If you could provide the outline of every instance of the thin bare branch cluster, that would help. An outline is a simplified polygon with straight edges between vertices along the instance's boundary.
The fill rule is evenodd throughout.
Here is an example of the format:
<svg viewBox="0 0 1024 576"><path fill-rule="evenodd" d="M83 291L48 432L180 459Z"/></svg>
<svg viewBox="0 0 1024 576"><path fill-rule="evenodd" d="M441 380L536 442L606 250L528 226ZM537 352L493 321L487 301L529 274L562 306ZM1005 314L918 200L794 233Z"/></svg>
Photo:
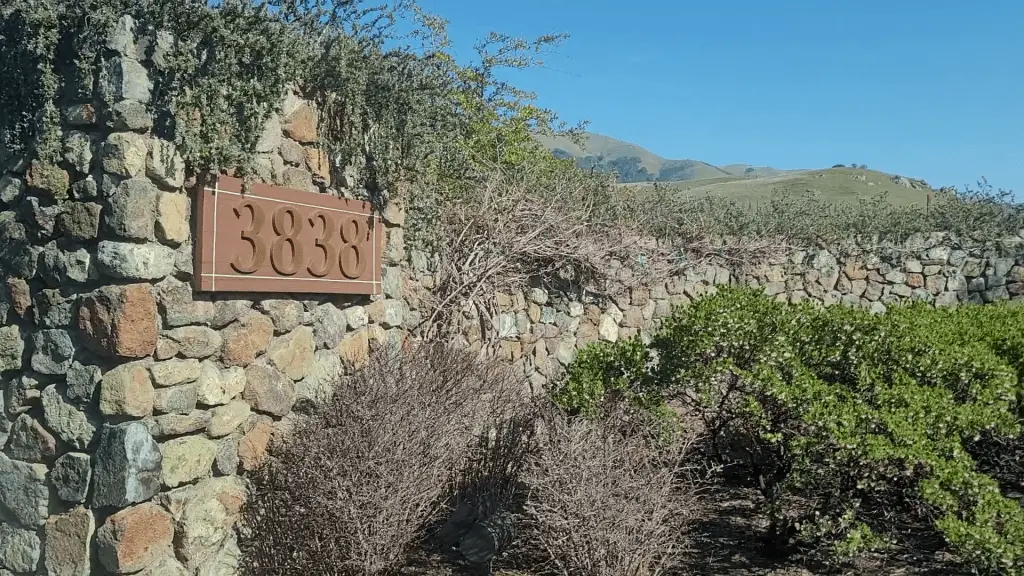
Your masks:
<svg viewBox="0 0 1024 576"><path fill-rule="evenodd" d="M379 351L366 369L339 383L333 399L300 421L269 463L252 476L254 490L245 517L246 567L249 574L264 576L307 575L385 575L404 565L411 548L421 539L425 526L437 520L477 437L509 417L523 387L504 366L478 362L473 356L436 344L424 344L405 351Z"/></svg>

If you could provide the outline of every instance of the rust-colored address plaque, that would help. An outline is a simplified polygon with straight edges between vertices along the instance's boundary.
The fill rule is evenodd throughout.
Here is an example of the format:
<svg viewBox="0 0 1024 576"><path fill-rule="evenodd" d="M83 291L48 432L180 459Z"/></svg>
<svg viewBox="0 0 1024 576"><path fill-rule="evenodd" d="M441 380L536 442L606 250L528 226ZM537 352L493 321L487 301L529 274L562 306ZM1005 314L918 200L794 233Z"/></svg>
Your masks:
<svg viewBox="0 0 1024 576"><path fill-rule="evenodd" d="M381 255L383 251L383 233L379 217L375 216L368 203L286 188L255 183L243 194L243 182L239 179L221 176L210 180L198 190L198 231L195 252L196 290L218 292L224 291L374 294L381 292Z"/></svg>

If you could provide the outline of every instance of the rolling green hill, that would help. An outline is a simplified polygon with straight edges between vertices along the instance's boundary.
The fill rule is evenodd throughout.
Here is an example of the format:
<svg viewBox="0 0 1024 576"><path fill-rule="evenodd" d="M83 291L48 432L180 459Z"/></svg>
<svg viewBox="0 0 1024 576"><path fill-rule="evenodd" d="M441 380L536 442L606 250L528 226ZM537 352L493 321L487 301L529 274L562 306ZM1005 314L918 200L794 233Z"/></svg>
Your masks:
<svg viewBox="0 0 1024 576"><path fill-rule="evenodd" d="M766 202L775 193L802 195L810 194L830 202L851 202L885 193L890 202L901 205L924 204L932 189L926 182L865 168L845 167L811 170L785 170L741 164L718 166L697 160L684 159L676 160L665 159L639 146L596 133L585 133L582 147L567 138L539 136L538 140L558 156L575 159L580 166L606 172L617 171L623 186L650 186L657 182L687 196L710 195L728 197L737 202L755 205Z"/></svg>

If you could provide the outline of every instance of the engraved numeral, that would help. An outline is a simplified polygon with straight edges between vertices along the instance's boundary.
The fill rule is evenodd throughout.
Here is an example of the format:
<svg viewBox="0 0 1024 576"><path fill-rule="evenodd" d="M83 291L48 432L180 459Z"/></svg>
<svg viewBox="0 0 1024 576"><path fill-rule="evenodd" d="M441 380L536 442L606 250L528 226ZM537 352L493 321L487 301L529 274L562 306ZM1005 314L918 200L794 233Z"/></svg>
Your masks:
<svg viewBox="0 0 1024 576"><path fill-rule="evenodd" d="M251 216L250 228L241 231L241 238L252 245L253 251L248 264L243 264L239 254L232 260L231 265L238 273L249 274L256 272L263 266L267 257L267 250L265 245L258 236L265 224L265 216L262 208L249 200L234 208L235 217L241 218L243 209L249 209Z"/></svg>
<svg viewBox="0 0 1024 576"><path fill-rule="evenodd" d="M343 244L341 248L339 260L342 274L351 279L360 278L366 269L366 260L362 256L361 240L365 233L363 222L357 218L351 218L342 222L341 233Z"/></svg>
<svg viewBox="0 0 1024 576"><path fill-rule="evenodd" d="M302 230L303 220L299 218L297 212L291 207L282 207L275 211L272 221L274 231L278 236L273 243L270 250L272 267L280 274L289 276L293 275L298 271L300 263L304 261L302 244L298 242L298 237ZM286 260L284 252L286 244L291 248L290 258Z"/></svg>
<svg viewBox="0 0 1024 576"><path fill-rule="evenodd" d="M323 223L323 233L314 241L314 245L322 250L324 254L324 262L319 268L315 268L311 262L307 268L310 274L317 277L323 277L329 275L332 269L334 262L337 261L337 248L334 242L337 233L336 222L330 214L323 212L317 212L309 219L310 225L315 226L317 219Z"/></svg>

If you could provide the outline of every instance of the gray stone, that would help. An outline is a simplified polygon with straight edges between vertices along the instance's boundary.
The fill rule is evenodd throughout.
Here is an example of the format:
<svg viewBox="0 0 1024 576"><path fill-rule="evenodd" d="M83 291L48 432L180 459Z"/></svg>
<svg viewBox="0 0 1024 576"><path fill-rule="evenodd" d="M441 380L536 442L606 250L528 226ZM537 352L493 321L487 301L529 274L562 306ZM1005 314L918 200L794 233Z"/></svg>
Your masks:
<svg viewBox="0 0 1024 576"><path fill-rule="evenodd" d="M71 324L73 307L75 303L75 298L66 298L61 295L59 290L45 289L40 290L36 298L36 321L42 328L65 328Z"/></svg>
<svg viewBox="0 0 1024 576"><path fill-rule="evenodd" d="M180 274L191 276L194 272L193 268L194 264L193 251L193 246L190 240L180 244L175 252L175 271Z"/></svg>
<svg viewBox="0 0 1024 576"><path fill-rule="evenodd" d="M163 336L178 345L181 354L188 358L203 359L219 353L223 340L219 333L209 327L187 326L163 332Z"/></svg>
<svg viewBox="0 0 1024 576"><path fill-rule="evenodd" d="M57 459L50 474L50 479L60 499L66 502L77 503L84 503L87 497L92 472L90 456L88 454L71 452L64 455Z"/></svg>
<svg viewBox="0 0 1024 576"><path fill-rule="evenodd" d="M56 375L65 374L72 364L75 350L71 335L65 330L50 329L39 331L33 334L33 353L31 357L31 366L33 370L41 374Z"/></svg>
<svg viewBox="0 0 1024 576"><path fill-rule="evenodd" d="M107 228L114 234L121 237L130 239L151 241L155 239L155 214L158 191L148 180L140 179L131 179L121 183L109 199L110 207L105 219Z"/></svg>
<svg viewBox="0 0 1024 576"><path fill-rule="evenodd" d="M769 282L764 287L764 291L765 295L770 297L785 293L786 290L786 286L784 282Z"/></svg>
<svg viewBox="0 0 1024 576"><path fill-rule="evenodd" d="M619 337L619 328L618 324L612 316L608 314L602 314L600 318L598 329L598 334L601 340L607 341L613 343L617 341Z"/></svg>
<svg viewBox="0 0 1024 576"><path fill-rule="evenodd" d="M63 160L72 167L79 174L83 176L91 172L94 153L94 144L91 138L87 133L79 131L71 131L65 134L63 145Z"/></svg>
<svg viewBox="0 0 1024 576"><path fill-rule="evenodd" d="M944 292L935 297L935 306L938 308L955 308L959 303L959 299L956 292Z"/></svg>
<svg viewBox="0 0 1024 576"><path fill-rule="evenodd" d="M39 403L40 397L39 382L29 374L22 374L7 382L5 393L6 412L9 417L14 418L23 413L28 411L31 407Z"/></svg>
<svg viewBox="0 0 1024 576"><path fill-rule="evenodd" d="M201 366L198 382L198 403L207 406L218 406L226 404L240 395L246 386L245 371L240 367L232 367L223 370L211 361L204 361Z"/></svg>
<svg viewBox="0 0 1024 576"><path fill-rule="evenodd" d="M0 328L0 371L15 370L21 370L23 366L22 361L25 349L25 343L18 326L5 326Z"/></svg>
<svg viewBox="0 0 1024 576"><path fill-rule="evenodd" d="M270 116L265 125L264 130L256 146L256 152L263 153L268 153L277 150L281 143L282 139L282 130L280 116L275 113Z"/></svg>
<svg viewBox="0 0 1024 576"><path fill-rule="evenodd" d="M12 425L9 438L8 452L11 457L17 460L34 463L42 463L50 461L56 456L57 448L56 439L37 421L27 414L21 414Z"/></svg>
<svg viewBox="0 0 1024 576"><path fill-rule="evenodd" d="M184 186L185 174L185 163L173 143L164 140L153 139L147 162L146 174L160 186L169 190L176 190Z"/></svg>
<svg viewBox="0 0 1024 576"><path fill-rule="evenodd" d="M284 162L294 166L298 166L303 165L306 161L306 155L305 150L301 144L289 139L284 139L281 144L280 151L281 156Z"/></svg>
<svg viewBox="0 0 1024 576"><path fill-rule="evenodd" d="M118 177L132 179L142 176L148 154L147 137L138 134L126 132L119 132L110 135L102 145L102 166L104 171Z"/></svg>
<svg viewBox="0 0 1024 576"><path fill-rule="evenodd" d="M403 297L403 286L404 276L401 267L393 266L385 266L382 272L382 289L386 298L399 299Z"/></svg>
<svg viewBox="0 0 1024 576"><path fill-rule="evenodd" d="M238 439L235 437L228 437L220 441L218 445L218 450L214 464L214 470L217 475L226 476L235 475L238 471L239 464L238 445Z"/></svg>
<svg viewBox="0 0 1024 576"><path fill-rule="evenodd" d="M106 62L102 68L100 75L99 90L100 96L110 105L122 100L133 100L143 103L149 103L153 84L149 79L147 70L138 62L133 59L125 57L115 57Z"/></svg>
<svg viewBox="0 0 1024 576"><path fill-rule="evenodd" d="M122 424L104 426L96 453L91 504L92 508L111 506L122 508L148 500L160 492L162 457L159 447L144 424L136 421Z"/></svg>
<svg viewBox="0 0 1024 576"><path fill-rule="evenodd" d="M169 327L179 327L189 325L210 325L216 314L216 306L213 302L205 301L194 301L191 286L172 277L168 277L156 285L157 298L165 321L165 325Z"/></svg>
<svg viewBox="0 0 1024 576"><path fill-rule="evenodd" d="M905 271L909 273L923 273L923 267L920 261L916 260L907 260L904 265Z"/></svg>
<svg viewBox="0 0 1024 576"><path fill-rule="evenodd" d="M169 387L194 382L200 378L201 374L201 366L199 360L193 359L180 360L176 359L155 363L149 367L156 387Z"/></svg>
<svg viewBox="0 0 1024 576"><path fill-rule="evenodd" d="M90 420L86 414L65 401L55 385L51 385L42 391L41 397L46 425L63 441L74 449L84 450L91 444L96 432L96 427Z"/></svg>
<svg viewBox="0 0 1024 576"><path fill-rule="evenodd" d="M5 523L0 523L0 567L19 573L34 572L38 564L41 553L41 543L40 539L35 531L16 528Z"/></svg>
<svg viewBox="0 0 1024 576"><path fill-rule="evenodd" d="M146 422L149 426L149 430L154 437L161 438L191 434L204 430L211 423L211 413L201 410L196 410L187 415L168 414L156 416Z"/></svg>
<svg viewBox="0 0 1024 576"><path fill-rule="evenodd" d="M1000 286L982 292L982 298L985 303L990 303L1005 300L1009 300L1010 296L1006 286Z"/></svg>
<svg viewBox="0 0 1024 576"><path fill-rule="evenodd" d="M944 267L940 265L930 265L923 267L923 274L927 276L933 276L941 273Z"/></svg>
<svg viewBox="0 0 1024 576"><path fill-rule="evenodd" d="M252 306L252 302L245 300L227 300L215 302L215 306L214 315L210 323L213 328L218 329L223 328L230 324L249 312Z"/></svg>
<svg viewBox="0 0 1024 576"><path fill-rule="evenodd" d="M14 461L0 452L0 516L5 522L12 521L26 527L43 527L48 515L49 499L49 490L46 483L47 469L45 465Z"/></svg>
<svg viewBox="0 0 1024 576"><path fill-rule="evenodd" d="M502 313L497 316L497 327L498 337L504 339L511 339L518 338L519 334L515 315L511 313Z"/></svg>
<svg viewBox="0 0 1024 576"><path fill-rule="evenodd" d="M211 418L207 428L207 434L212 438L221 438L229 435L241 426L249 417L252 414L250 405L244 401L237 400L231 402L226 405L215 408L211 411Z"/></svg>
<svg viewBox="0 0 1024 576"><path fill-rule="evenodd" d="M290 379L274 367L259 363L249 365L245 370L247 385L243 393L243 397L254 410L279 417L283 417L291 411L296 399L294 384Z"/></svg>
<svg viewBox="0 0 1024 576"><path fill-rule="evenodd" d="M95 532L95 520L93 512L82 507L78 507L66 513L48 518L45 529L45 543L44 566L46 576L89 576L91 572L91 555L92 539Z"/></svg>
<svg viewBox="0 0 1024 576"><path fill-rule="evenodd" d="M908 286L904 284L896 284L889 287L889 294L901 297L908 298L912 295L913 290Z"/></svg>
<svg viewBox="0 0 1024 576"><path fill-rule="evenodd" d="M214 556L201 564L198 568L196 576L234 576L239 574L242 556L239 548L237 544L237 538L235 534L229 534L221 547Z"/></svg>
<svg viewBox="0 0 1024 576"><path fill-rule="evenodd" d="M911 294L911 300L929 303L934 300L932 293L927 290L922 288L918 288L913 290Z"/></svg>
<svg viewBox="0 0 1024 576"><path fill-rule="evenodd" d="M123 131L145 133L153 127L153 117L145 105L139 102L131 100L124 100L115 104L106 110L105 122L107 127L115 131Z"/></svg>
<svg viewBox="0 0 1024 576"><path fill-rule="evenodd" d="M71 105L64 109L64 117L66 122L72 126L90 126L95 124L96 120L96 111L94 106L90 103L80 103Z"/></svg>
<svg viewBox="0 0 1024 576"><path fill-rule="evenodd" d="M906 274L894 270L885 275L885 280L890 283L895 284L902 284L906 283L907 279Z"/></svg>
<svg viewBox="0 0 1024 576"><path fill-rule="evenodd" d="M25 188L25 184L23 180L13 175L7 174L0 178L0 201L9 205L16 204L24 192Z"/></svg>
<svg viewBox="0 0 1024 576"><path fill-rule="evenodd" d="M88 404L92 400L97 386L101 379L101 371L98 367L89 365L83 365L77 362L73 362L69 368L66 375L67 389L67 396L70 401L79 404Z"/></svg>
<svg viewBox="0 0 1024 576"><path fill-rule="evenodd" d="M190 483L210 475L212 470L218 447L216 443L200 436L185 436L161 444L163 479L164 486L168 488L174 488L183 484Z"/></svg>
<svg viewBox="0 0 1024 576"><path fill-rule="evenodd" d="M952 253L952 248L947 246L937 246L927 251L925 257L928 263L943 265L947 263Z"/></svg>
<svg viewBox="0 0 1024 576"><path fill-rule="evenodd" d="M17 208L21 218L30 228L34 230L39 238L45 240L53 237L59 218L64 211L64 203L54 204L45 203L36 197L32 196L24 199Z"/></svg>
<svg viewBox="0 0 1024 576"><path fill-rule="evenodd" d="M58 218L58 223L60 228L66 236L77 241L91 241L98 237L102 208L99 204L90 202L70 202L65 205L66 209Z"/></svg>
<svg viewBox="0 0 1024 576"><path fill-rule="evenodd" d="M173 273L175 269L175 251L170 248L156 243L138 244L107 241L102 241L99 245L97 256L100 267L108 274L116 278L138 280L155 280L163 278Z"/></svg>
<svg viewBox="0 0 1024 576"><path fill-rule="evenodd" d="M948 277L946 287L947 290L956 292L965 291L968 289L968 284L966 278L960 274Z"/></svg>
<svg viewBox="0 0 1024 576"><path fill-rule="evenodd" d="M311 402L317 404L321 404L329 400L337 383L343 372L343 362L338 352L334 350L320 350L315 353L314 360L307 376L296 384L296 393L297 401Z"/></svg>
<svg viewBox="0 0 1024 576"><path fill-rule="evenodd" d="M293 300L266 300L258 303L257 308L270 317L274 324L276 334L282 334L290 332L302 324L304 308L300 302Z"/></svg>
<svg viewBox="0 0 1024 576"><path fill-rule="evenodd" d="M1004 276L994 274L987 276L986 281L988 288L992 288L1001 286L1005 286L1006 282L1005 276Z"/></svg>
<svg viewBox="0 0 1024 576"><path fill-rule="evenodd" d="M169 414L188 415L197 408L197 386L194 384L185 384L185 385L156 389L154 399L154 412L158 414Z"/></svg>
<svg viewBox="0 0 1024 576"><path fill-rule="evenodd" d="M332 304L326 303L315 308L312 314L313 318L314 340L317 348L336 349L344 337L348 326L347 315Z"/></svg>
<svg viewBox="0 0 1024 576"><path fill-rule="evenodd" d="M161 557L142 571L135 574L134 576L193 576L193 574L172 556L167 555ZM236 573L230 576L237 576Z"/></svg>
<svg viewBox="0 0 1024 576"><path fill-rule="evenodd" d="M971 278L968 282L968 290L971 292L983 292L986 288L986 281L984 277L978 277L976 278Z"/></svg>
<svg viewBox="0 0 1024 576"><path fill-rule="evenodd" d="M135 26L135 20L129 15L126 14L121 16L108 33L105 42L106 49L116 52L122 56L128 57L134 59L136 55Z"/></svg>
<svg viewBox="0 0 1024 576"><path fill-rule="evenodd" d="M92 265L92 255L83 248L70 253L58 248L56 243L50 243L42 249L39 258L39 276L50 286L55 288L63 285L68 282L83 283L96 277Z"/></svg>
<svg viewBox="0 0 1024 576"><path fill-rule="evenodd" d="M346 316L347 324L350 330L357 330L367 325L369 321L369 316L364 306L352 306L344 310Z"/></svg>

